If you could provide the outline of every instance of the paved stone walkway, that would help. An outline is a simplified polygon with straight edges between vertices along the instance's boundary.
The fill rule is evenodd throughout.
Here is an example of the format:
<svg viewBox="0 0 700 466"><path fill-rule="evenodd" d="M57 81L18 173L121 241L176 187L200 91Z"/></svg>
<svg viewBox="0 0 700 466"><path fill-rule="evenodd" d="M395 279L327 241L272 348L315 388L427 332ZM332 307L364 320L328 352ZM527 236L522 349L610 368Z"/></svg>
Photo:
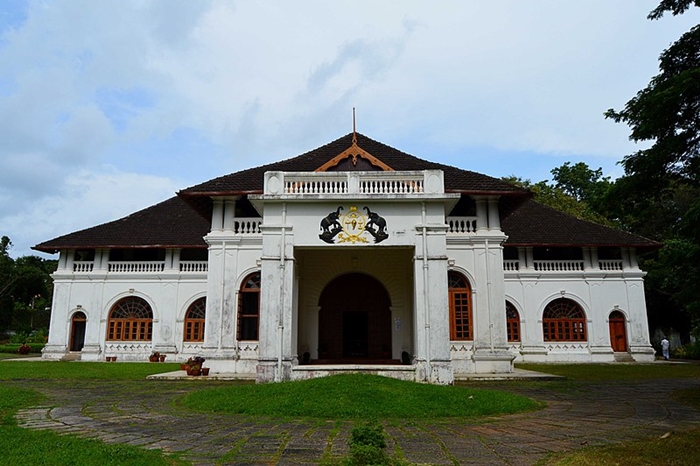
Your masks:
<svg viewBox="0 0 700 466"><path fill-rule="evenodd" d="M20 425L28 428L45 429L99 439L111 443L122 443L179 452L182 458L196 465L223 464L314 464L348 454L348 440L353 424L349 422L331 422L289 419L282 420L242 416L200 414L178 408L174 399L191 390L201 388L200 383L150 381L138 382L89 381L77 386L59 382L32 382L32 387L48 396L45 405L20 411L17 416ZM390 452L399 452L411 463L502 465L530 465L544 458L548 453L661 436L665 433L700 426L700 412L672 401L669 393L678 388L700 388L700 379L670 380L592 384L577 383L563 390L545 382L477 384L481 387L490 387L517 392L548 403L541 411L477 421L455 420L428 423L403 421L385 424Z"/></svg>

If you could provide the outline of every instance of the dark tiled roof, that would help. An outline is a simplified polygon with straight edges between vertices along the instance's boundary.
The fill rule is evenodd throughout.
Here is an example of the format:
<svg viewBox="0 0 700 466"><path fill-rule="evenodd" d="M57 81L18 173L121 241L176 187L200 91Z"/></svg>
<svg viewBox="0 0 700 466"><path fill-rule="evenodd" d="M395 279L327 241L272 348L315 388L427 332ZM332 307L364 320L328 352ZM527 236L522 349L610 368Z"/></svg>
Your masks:
<svg viewBox="0 0 700 466"><path fill-rule="evenodd" d="M59 237L37 245L33 249L46 252L54 252L60 249L140 247L207 247L203 238L210 230L211 202L209 195L257 193L262 192L265 171L313 171L352 145L352 132L326 145L296 157L267 165L253 168L217 178L179 192L177 196L118 220ZM469 171L416 158L357 133L357 145L395 170L401 171L439 169L444 171L446 191L474 194L501 194L502 228L509 237L506 244L512 246L631 246L643 248L657 248L659 244L645 238L577 219L528 199L530 192L495 178Z"/></svg>
<svg viewBox="0 0 700 466"><path fill-rule="evenodd" d="M210 223L198 214L179 197L174 197L165 201L132 214L121 219L65 235L42 243L32 248L36 250L52 253L60 249L140 247L207 247L203 237L210 231Z"/></svg>
<svg viewBox="0 0 700 466"><path fill-rule="evenodd" d="M349 133L333 142L293 158L223 176L183 190L177 194L185 197L218 194L262 193L265 171L285 171L292 172L313 171L351 146L353 133ZM474 172L424 160L398 150L357 133L357 145L398 172L433 169L443 170L445 175L445 189L449 192L481 193L518 194L522 195L526 193L524 190L495 178Z"/></svg>
<svg viewBox="0 0 700 466"><path fill-rule="evenodd" d="M505 214L501 222L502 229L508 236L506 246L551 246L555 247L576 246L619 246L651 249L660 248L660 244L652 240L626 232L587 221L580 220L572 216L536 202L529 198Z"/></svg>

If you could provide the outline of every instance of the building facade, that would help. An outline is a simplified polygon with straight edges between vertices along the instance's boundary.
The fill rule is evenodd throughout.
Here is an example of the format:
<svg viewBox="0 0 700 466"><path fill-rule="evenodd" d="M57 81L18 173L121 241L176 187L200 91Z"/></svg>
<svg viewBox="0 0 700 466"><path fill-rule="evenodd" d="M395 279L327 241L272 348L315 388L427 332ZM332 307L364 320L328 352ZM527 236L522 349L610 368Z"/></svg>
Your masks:
<svg viewBox="0 0 700 466"><path fill-rule="evenodd" d="M654 241L570 217L532 201L530 192L484 175L417 158L353 132L322 147L287 160L227 175L178 192L177 196L119 220L56 238L35 246L37 250L59 253L49 338L42 357L49 359L77 358L98 361L114 355L120 360L143 361L154 351L168 354L171 361L202 355L213 371L266 382L308 378L347 371L365 371L410 380L447 383L472 373L509 373L515 362L603 362L621 360L650 361L655 357L649 340L642 272L636 262L637 251L659 247Z"/></svg>

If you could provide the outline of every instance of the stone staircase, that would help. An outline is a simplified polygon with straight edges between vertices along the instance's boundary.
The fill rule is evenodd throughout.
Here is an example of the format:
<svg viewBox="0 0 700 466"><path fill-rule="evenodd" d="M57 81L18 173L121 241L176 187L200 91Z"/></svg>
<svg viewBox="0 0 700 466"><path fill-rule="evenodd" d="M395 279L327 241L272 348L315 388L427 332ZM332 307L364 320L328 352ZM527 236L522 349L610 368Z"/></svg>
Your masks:
<svg viewBox="0 0 700 466"><path fill-rule="evenodd" d="M614 358L615 362L617 362L628 363L635 362L634 358L627 352L614 352Z"/></svg>

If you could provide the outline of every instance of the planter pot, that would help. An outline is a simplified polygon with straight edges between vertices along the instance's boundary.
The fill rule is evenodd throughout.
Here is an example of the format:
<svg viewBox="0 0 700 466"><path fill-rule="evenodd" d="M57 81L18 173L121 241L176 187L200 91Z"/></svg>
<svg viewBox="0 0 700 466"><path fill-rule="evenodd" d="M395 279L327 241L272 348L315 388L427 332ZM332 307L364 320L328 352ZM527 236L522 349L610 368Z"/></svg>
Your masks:
<svg viewBox="0 0 700 466"><path fill-rule="evenodd" d="M187 370L189 369L188 365L184 364L186 363L181 363L180 366L180 370L188 371Z"/></svg>
<svg viewBox="0 0 700 466"><path fill-rule="evenodd" d="M201 373L201 369L190 368L189 372L188 370L188 375L193 376L199 376Z"/></svg>
<svg viewBox="0 0 700 466"><path fill-rule="evenodd" d="M149 359L150 362L158 362L158 356L150 356Z"/></svg>
<svg viewBox="0 0 700 466"><path fill-rule="evenodd" d="M206 367L208 368L202 368L201 370L201 374L204 376L208 376L209 374L210 368Z"/></svg>
<svg viewBox="0 0 700 466"><path fill-rule="evenodd" d="M160 362L164 362L166 358L166 355L160 355L159 360Z"/></svg>

